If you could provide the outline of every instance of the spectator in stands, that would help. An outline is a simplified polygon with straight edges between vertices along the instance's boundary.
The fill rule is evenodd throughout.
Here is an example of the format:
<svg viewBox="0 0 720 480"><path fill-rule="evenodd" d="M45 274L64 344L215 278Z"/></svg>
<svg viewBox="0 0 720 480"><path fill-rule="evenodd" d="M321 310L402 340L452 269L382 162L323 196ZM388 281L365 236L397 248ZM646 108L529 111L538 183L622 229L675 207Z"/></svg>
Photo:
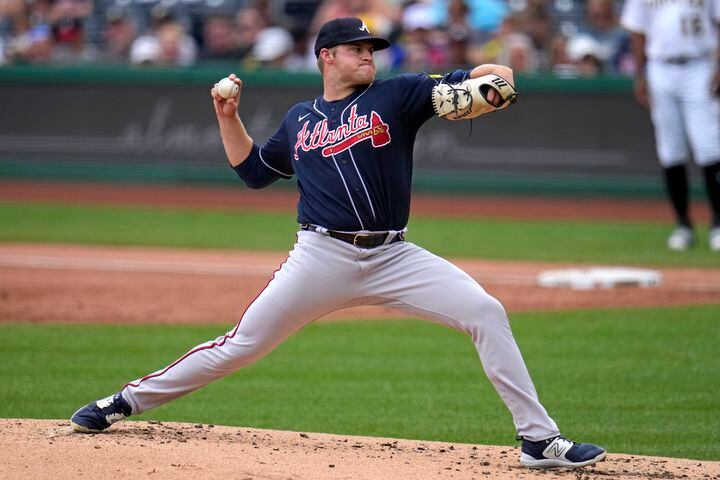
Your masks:
<svg viewBox="0 0 720 480"><path fill-rule="evenodd" d="M246 64L251 67L255 66L264 67L281 68L288 67L289 59L294 50L294 41L292 36L289 31L281 27L275 26L263 29L258 35L257 40L252 50L249 60Z"/></svg>
<svg viewBox="0 0 720 480"><path fill-rule="evenodd" d="M51 0L38 0L32 4L20 0L3 4L3 10L5 38L4 56L7 63L44 63L50 60L53 48L53 39L51 27L48 18L52 7Z"/></svg>
<svg viewBox="0 0 720 480"><path fill-rule="evenodd" d="M52 26L59 43L64 42L63 35L67 35L74 39L75 37L75 32L92 13L94 8L93 2L89 0L52 0L50 10L48 16L49 21Z"/></svg>
<svg viewBox="0 0 720 480"><path fill-rule="evenodd" d="M0 0L0 65L12 62L17 54L19 38L29 30L28 8L23 0Z"/></svg>
<svg viewBox="0 0 720 480"><path fill-rule="evenodd" d="M237 44L239 59L245 58L251 52L259 34L262 30L270 26L266 17L257 7L245 7L236 13L235 22L236 30L238 34Z"/></svg>
<svg viewBox="0 0 720 480"><path fill-rule="evenodd" d="M568 40L566 47L567 51L567 57L572 61L576 74L582 77L592 77L603 73L603 68L605 64L603 59L606 52L602 45L591 36L582 34L583 35L577 35Z"/></svg>
<svg viewBox="0 0 720 480"><path fill-rule="evenodd" d="M112 7L106 11L106 26L103 33L105 44L102 57L104 62L113 63L127 63L130 58L130 52L131 46L135 39L137 34L136 23L126 10L116 7Z"/></svg>
<svg viewBox="0 0 720 480"><path fill-rule="evenodd" d="M166 22L157 30L157 37L160 49L159 65L168 65L189 66L195 63L197 51L196 45L193 39L188 35L180 24L173 22Z"/></svg>
<svg viewBox="0 0 720 480"><path fill-rule="evenodd" d="M630 53L628 33L619 25L614 0L588 0L586 4L586 22L579 27L578 35L592 38L597 43L593 47L597 56L602 64L603 70L609 73L615 73L621 71L624 57L628 57ZM586 39L580 42L588 43Z"/></svg>
<svg viewBox="0 0 720 480"><path fill-rule="evenodd" d="M316 60L312 48L316 26L332 18L351 15L362 18L374 34L398 38L393 48L379 53L376 59L377 69L390 68L436 71L489 62L508 64L518 72L552 71L562 75L591 74L600 70L611 73L627 71L627 35L617 24L614 0L588 0L586 4L586 22L578 28L579 39L566 38L556 32L548 0L524 0L511 3L515 9L525 3L524 11L512 13L506 0L408 0L400 9L401 0L320 0L311 27L301 31L293 31L293 51L287 53L288 30L269 30L260 45L256 46L261 31L275 26L277 11L269 0L250 1L231 18L228 8L211 8L207 17L193 20L189 9L175 5L170 13L167 2L156 1L152 8L132 8L146 14L136 17L128 14L128 9L109 8L104 17L102 60L107 62L164 65L193 65L198 55L204 60L224 60L254 65L279 65L292 70L315 69ZM0 0L0 63L75 62L93 60L96 56L85 37L88 19L93 10L93 2L89 0ZM185 27L191 24L202 45L199 54L196 42ZM148 25L147 17L151 19L149 33L138 36Z"/></svg>
<svg viewBox="0 0 720 480"><path fill-rule="evenodd" d="M51 60L56 63L88 63L98 59L98 52L95 46L86 41L86 21L93 11L93 2L89 0L56 0L52 2L52 6L49 16L53 37L54 46Z"/></svg>
<svg viewBox="0 0 720 480"><path fill-rule="evenodd" d="M26 6L24 0L0 0L0 38L6 38L11 32L13 28L13 21L19 16L25 14Z"/></svg>
<svg viewBox="0 0 720 480"><path fill-rule="evenodd" d="M193 24L193 16L189 9L195 1L161 0L109 0L115 2L119 5L128 5L123 7L131 14L136 23L138 33L143 35L155 31L164 21L172 21L180 26L186 32L192 32L194 27ZM203 14L200 14L200 22L204 21Z"/></svg>
<svg viewBox="0 0 720 480"><path fill-rule="evenodd" d="M552 40L555 36L555 29L549 12L547 3L543 0L531 0L524 12L525 18L525 31L532 41L535 55L537 58L537 65L540 70L546 70L550 68L550 64L549 53L551 49Z"/></svg>
<svg viewBox="0 0 720 480"><path fill-rule="evenodd" d="M401 11L393 2L382 0L324 0L318 9L311 25L311 30L315 35L319 30L320 26L329 21L336 18L353 16L360 18L374 35L383 36L389 36L401 19Z"/></svg>
<svg viewBox="0 0 720 480"><path fill-rule="evenodd" d="M538 71L539 65L539 57L530 36L525 32L526 14L522 13L514 13L507 16L503 21L496 37L488 42L481 44L474 44L469 55L471 63L475 64L490 63L498 63L508 66L517 72L529 73Z"/></svg>
<svg viewBox="0 0 720 480"><path fill-rule="evenodd" d="M218 60L233 61L239 61L247 55L247 49L240 48L239 43L239 34L236 30L233 18L225 15L211 15L204 20L202 31L202 46L200 52L200 59L218 61Z"/></svg>
<svg viewBox="0 0 720 480"><path fill-rule="evenodd" d="M556 33L550 44L550 49L548 53L549 65L549 71L559 77L573 77L577 76L577 68L573 61L568 54L568 38L564 35L560 33Z"/></svg>
<svg viewBox="0 0 720 480"><path fill-rule="evenodd" d="M464 0L450 0L448 6L448 18L445 30L449 38L449 61L451 66L460 67L465 67L470 64L468 57L468 50L472 34L472 29L468 20L469 8Z"/></svg>
<svg viewBox="0 0 720 480"><path fill-rule="evenodd" d="M159 10L153 19L153 28L151 32L135 39L130 50L130 60L134 65L180 66L190 66L194 64L197 56L197 46L195 41L173 17L167 10Z"/></svg>
<svg viewBox="0 0 720 480"><path fill-rule="evenodd" d="M260 20L264 26L269 26L275 24L273 12L274 8L271 4L271 0L250 0L246 2L248 8L254 8L260 16ZM315 1L319 4L319 0L310 0Z"/></svg>
<svg viewBox="0 0 720 480"><path fill-rule="evenodd" d="M496 35L499 28L503 20L509 12L506 0L465 0L467 8L467 21L469 25L479 37L476 41L484 42L489 40ZM439 24L448 24L451 11L452 0L432 0L434 12L434 17Z"/></svg>
<svg viewBox="0 0 720 480"><path fill-rule="evenodd" d="M398 27L401 16L401 10L398 5L398 0L322 0L314 16L306 35L302 39L306 46L302 61L302 69L317 72L317 59L314 52L315 39L321 25L335 18L352 16L360 18L374 35L389 37L393 37ZM398 49L392 50L388 49L376 53L374 57L375 65L378 70L384 70L391 66L398 67L401 60ZM297 67L300 62L294 61L293 65ZM393 57L394 52L398 58Z"/></svg>
<svg viewBox="0 0 720 480"><path fill-rule="evenodd" d="M402 50L402 65L404 69L414 71L434 71L448 67L450 62L449 43L450 39L445 30L439 30L433 14L433 7L427 2L417 2L407 6L403 11L401 24L403 32L400 42Z"/></svg>

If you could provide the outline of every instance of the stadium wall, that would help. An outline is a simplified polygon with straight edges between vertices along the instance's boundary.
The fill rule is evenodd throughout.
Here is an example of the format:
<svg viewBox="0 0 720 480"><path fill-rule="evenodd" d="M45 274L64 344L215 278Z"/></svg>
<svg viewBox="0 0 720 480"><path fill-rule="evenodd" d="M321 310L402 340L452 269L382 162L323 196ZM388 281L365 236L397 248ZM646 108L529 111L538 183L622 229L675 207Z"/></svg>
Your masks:
<svg viewBox="0 0 720 480"><path fill-rule="evenodd" d="M0 178L26 178L163 183L193 183L236 182L233 173L228 170L208 91L213 82L232 71L226 65L187 69L164 69L119 67L0 67ZM421 130L415 149L415 188L428 190L497 193L640 196L661 196L662 186L655 157L652 128L648 114L634 103L629 78L563 79L539 76L519 76L516 81L521 98L513 108L469 122L450 122L432 118ZM240 112L252 137L260 142L273 133L291 104L322 94L319 75L269 71L238 72L245 83Z"/></svg>

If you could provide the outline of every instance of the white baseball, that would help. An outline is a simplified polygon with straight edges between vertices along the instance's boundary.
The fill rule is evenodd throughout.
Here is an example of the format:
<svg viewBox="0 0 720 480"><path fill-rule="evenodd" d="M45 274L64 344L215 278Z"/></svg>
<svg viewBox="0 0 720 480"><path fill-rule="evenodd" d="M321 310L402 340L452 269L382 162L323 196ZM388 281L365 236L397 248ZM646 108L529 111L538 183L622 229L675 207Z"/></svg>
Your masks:
<svg viewBox="0 0 720 480"><path fill-rule="evenodd" d="M234 97L237 95L239 88L237 84L233 81L226 77L222 79L217 83L216 90L219 95L225 99L229 99Z"/></svg>

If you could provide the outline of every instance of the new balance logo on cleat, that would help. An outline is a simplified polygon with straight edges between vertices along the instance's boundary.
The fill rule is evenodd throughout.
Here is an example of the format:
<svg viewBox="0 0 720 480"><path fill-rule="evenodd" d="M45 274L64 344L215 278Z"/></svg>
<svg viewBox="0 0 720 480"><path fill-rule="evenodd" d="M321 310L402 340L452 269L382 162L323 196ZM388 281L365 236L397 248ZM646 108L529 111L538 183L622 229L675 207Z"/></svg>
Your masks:
<svg viewBox="0 0 720 480"><path fill-rule="evenodd" d="M544 452L543 452L545 456L558 458L562 458L565 451L572 447L572 442L558 440L551 443Z"/></svg>
<svg viewBox="0 0 720 480"><path fill-rule="evenodd" d="M558 467L577 468L594 464L604 459L607 451L598 446L586 443L575 443L561 436L535 442L523 439L521 458L520 461L523 466L530 468L554 468Z"/></svg>

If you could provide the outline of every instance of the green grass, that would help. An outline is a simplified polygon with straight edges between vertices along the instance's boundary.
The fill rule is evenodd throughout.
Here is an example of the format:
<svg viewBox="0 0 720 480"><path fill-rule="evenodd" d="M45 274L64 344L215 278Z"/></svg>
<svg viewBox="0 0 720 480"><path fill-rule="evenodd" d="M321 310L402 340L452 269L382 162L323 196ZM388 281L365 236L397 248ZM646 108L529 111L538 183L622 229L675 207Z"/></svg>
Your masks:
<svg viewBox="0 0 720 480"><path fill-rule="evenodd" d="M311 431L492 444L513 444L514 429L509 415L483 373L469 338L441 326L417 321L356 322L311 324L256 364L188 396L144 414L141 418ZM545 406L568 437L597 442L616 452L720 460L720 378L717 350L720 339L720 317L716 306L684 308L632 309L513 315L513 329ZM66 418L81 404L116 391L122 384L164 366L193 346L222 334L231 326L133 326L1 324L0 329L0 417Z"/></svg>
<svg viewBox="0 0 720 480"><path fill-rule="evenodd" d="M0 241L75 243L86 244L165 246L174 247L256 249L286 251L291 247L297 225L293 214L237 211L210 211L157 208L122 207L0 202ZM415 216L410 225L410 240L442 256L497 259L668 266L720 267L720 256L709 251L706 242L706 230L699 231L701 243L697 248L681 253L670 252L664 247L669 225L649 222L550 221L432 218Z"/></svg>
<svg viewBox="0 0 720 480"><path fill-rule="evenodd" d="M285 214L190 210L165 208L60 205L29 203L0 202L0 241L52 242L109 245L134 245L202 248L237 248L287 251L291 246L297 226L293 214Z"/></svg>
<svg viewBox="0 0 720 480"><path fill-rule="evenodd" d="M513 444L514 429L509 415L484 375L468 338L436 325L418 322L389 321L318 324L307 327L257 364L197 392L145 414L140 418L477 443ZM717 306L678 308L605 310L513 315L513 328L544 403L568 437L597 442L617 452L720 460L720 364L717 353L720 340L720 313ZM0 417L66 418L81 404L117 390L123 384L167 364L198 343L220 335L231 326L141 326L0 324ZM39 242L271 250L288 251L297 228L293 214L0 202L0 242ZM684 253L671 253L663 248L669 225L649 222L535 221L415 217L410 224L410 239L440 255L458 257L639 265L720 267L720 257L708 251L703 230L700 247Z"/></svg>

